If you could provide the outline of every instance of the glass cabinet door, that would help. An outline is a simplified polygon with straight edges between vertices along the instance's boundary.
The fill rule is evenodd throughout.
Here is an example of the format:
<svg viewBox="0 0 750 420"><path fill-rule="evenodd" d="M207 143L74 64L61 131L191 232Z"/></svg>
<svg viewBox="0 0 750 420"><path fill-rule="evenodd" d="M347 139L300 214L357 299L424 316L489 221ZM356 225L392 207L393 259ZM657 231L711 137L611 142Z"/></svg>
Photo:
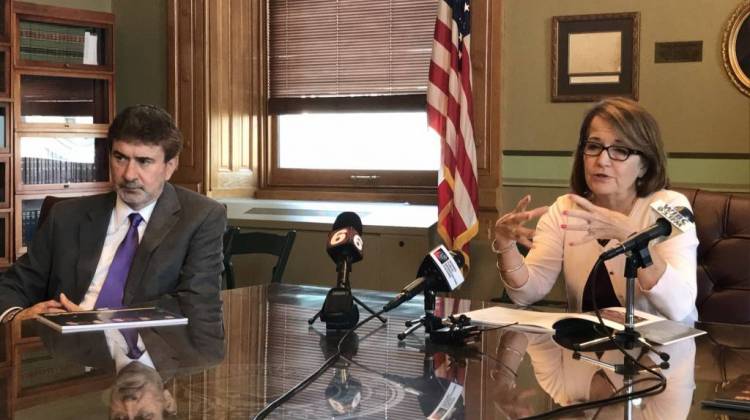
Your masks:
<svg viewBox="0 0 750 420"><path fill-rule="evenodd" d="M9 30L10 31L10 0L0 0L0 42L10 42Z"/></svg>
<svg viewBox="0 0 750 420"><path fill-rule="evenodd" d="M78 11L74 15L67 9L22 3L16 3L15 12L17 27L17 65L21 67L54 67L81 70L112 71L112 43L113 23L111 17L106 17L99 13Z"/></svg>
<svg viewBox="0 0 750 420"><path fill-rule="evenodd" d="M34 75L22 74L20 78L20 91L21 103L17 126L21 128L46 127L61 128L90 127L98 125L104 129L110 121L110 96L108 79L86 78Z"/></svg>
<svg viewBox="0 0 750 420"><path fill-rule="evenodd" d="M0 97L6 98L10 98L10 48L6 46L0 46Z"/></svg>
<svg viewBox="0 0 750 420"><path fill-rule="evenodd" d="M106 150L106 138L90 135L66 135L18 134L16 147L17 163L16 190L21 191L48 189L52 187L60 187L67 189L100 186L108 181L109 177L108 166L108 158Z"/></svg>
<svg viewBox="0 0 750 420"><path fill-rule="evenodd" d="M0 153L5 153L9 152L11 127L9 118L10 114L10 103L0 102Z"/></svg>

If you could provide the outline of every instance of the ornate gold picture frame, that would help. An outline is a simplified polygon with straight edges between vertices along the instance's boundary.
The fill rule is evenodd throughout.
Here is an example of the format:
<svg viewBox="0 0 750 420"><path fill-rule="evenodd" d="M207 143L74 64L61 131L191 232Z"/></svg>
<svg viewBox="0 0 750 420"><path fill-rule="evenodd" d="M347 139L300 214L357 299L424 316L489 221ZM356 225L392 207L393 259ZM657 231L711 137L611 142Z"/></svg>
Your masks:
<svg viewBox="0 0 750 420"><path fill-rule="evenodd" d="M722 55L724 66L731 80L738 89L745 95L750 96L750 1L745 1L738 6L730 17L726 25L723 36L722 49Z"/></svg>

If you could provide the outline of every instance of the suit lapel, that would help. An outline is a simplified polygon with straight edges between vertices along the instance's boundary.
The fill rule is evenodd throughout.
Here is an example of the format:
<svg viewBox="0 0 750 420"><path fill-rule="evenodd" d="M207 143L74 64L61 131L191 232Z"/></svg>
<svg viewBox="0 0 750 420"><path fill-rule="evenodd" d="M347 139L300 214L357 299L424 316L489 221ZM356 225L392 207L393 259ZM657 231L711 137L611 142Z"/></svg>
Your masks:
<svg viewBox="0 0 750 420"><path fill-rule="evenodd" d="M88 289L93 278L95 270L100 258L109 223L114 206L116 194L113 192L102 197L100 205L93 205L88 214L88 220L84 221L80 226L79 235L79 244L80 250L78 260L76 266L77 270L74 301L78 301L82 300L85 293Z"/></svg>
<svg viewBox="0 0 750 420"><path fill-rule="evenodd" d="M162 242L165 237L179 220L178 213L181 208L174 188L171 184L166 183L163 191L158 200L147 226L143 237L139 245L130 270L125 288L123 302L127 305L131 304L138 290L141 290L141 284L144 280L144 272L148 265L153 252Z"/></svg>

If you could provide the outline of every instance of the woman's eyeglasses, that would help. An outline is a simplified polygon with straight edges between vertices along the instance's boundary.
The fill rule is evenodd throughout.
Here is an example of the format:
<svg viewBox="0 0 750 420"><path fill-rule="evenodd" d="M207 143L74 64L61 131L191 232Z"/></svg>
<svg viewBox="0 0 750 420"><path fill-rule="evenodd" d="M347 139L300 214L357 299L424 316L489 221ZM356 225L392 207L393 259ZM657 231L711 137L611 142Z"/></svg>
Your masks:
<svg viewBox="0 0 750 420"><path fill-rule="evenodd" d="M642 152L626 147L613 145L604 147L604 145L598 142L588 140L584 143L582 151L584 155L595 157L599 156L605 149L610 159L617 161L625 161L632 155L640 155Z"/></svg>

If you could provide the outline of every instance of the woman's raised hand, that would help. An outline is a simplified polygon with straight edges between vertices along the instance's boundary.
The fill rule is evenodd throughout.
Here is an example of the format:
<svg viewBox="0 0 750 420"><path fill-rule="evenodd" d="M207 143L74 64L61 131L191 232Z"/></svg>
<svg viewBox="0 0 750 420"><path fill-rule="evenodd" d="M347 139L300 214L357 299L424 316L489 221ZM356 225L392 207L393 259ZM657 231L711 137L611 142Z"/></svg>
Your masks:
<svg viewBox="0 0 750 420"><path fill-rule="evenodd" d="M585 235L579 240L570 242L570 245L577 245L585 243L595 239L615 239L622 242L638 230L625 214L602 207L596 206L585 198L574 194L570 194L571 200L577 204L580 209L566 210L563 214L570 217L568 223L561 225L561 228L570 231L586 231Z"/></svg>
<svg viewBox="0 0 750 420"><path fill-rule="evenodd" d="M538 217L547 212L548 206L539 207L528 211L526 209L531 200L531 196L526 194L517 204L514 210L500 217L496 222L494 226L494 236L491 236L500 248L504 248L516 241L529 248L531 247L535 230L522 226L528 221Z"/></svg>

